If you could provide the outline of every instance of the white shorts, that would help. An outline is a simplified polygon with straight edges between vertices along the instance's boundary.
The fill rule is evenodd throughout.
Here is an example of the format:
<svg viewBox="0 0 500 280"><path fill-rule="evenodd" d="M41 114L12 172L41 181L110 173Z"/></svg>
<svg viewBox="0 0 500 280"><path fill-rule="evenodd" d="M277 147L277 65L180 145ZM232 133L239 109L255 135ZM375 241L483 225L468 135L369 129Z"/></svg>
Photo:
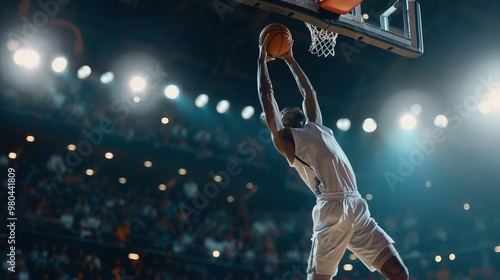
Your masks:
<svg viewBox="0 0 500 280"><path fill-rule="evenodd" d="M312 273L314 267L317 274L328 275L336 275L339 263L345 252L346 248L353 252L367 267L371 271L375 271L373 264L376 258L382 250L394 242L376 222L370 215L367 203L356 191L354 194L342 199L330 200L318 200L316 205L313 209L312 215L314 224L311 251L308 263L307 273Z"/></svg>

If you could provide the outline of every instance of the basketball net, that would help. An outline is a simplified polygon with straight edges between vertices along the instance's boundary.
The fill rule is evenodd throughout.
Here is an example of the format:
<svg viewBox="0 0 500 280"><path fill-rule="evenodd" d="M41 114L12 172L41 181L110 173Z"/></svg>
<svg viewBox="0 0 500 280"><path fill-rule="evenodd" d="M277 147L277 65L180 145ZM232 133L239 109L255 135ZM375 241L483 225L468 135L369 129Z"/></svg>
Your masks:
<svg viewBox="0 0 500 280"><path fill-rule="evenodd" d="M309 30L311 34L311 44L309 50L312 54L315 54L321 57L322 56L327 57L330 55L335 57L335 49L336 41L338 34L333 32L322 29L306 22L305 23Z"/></svg>

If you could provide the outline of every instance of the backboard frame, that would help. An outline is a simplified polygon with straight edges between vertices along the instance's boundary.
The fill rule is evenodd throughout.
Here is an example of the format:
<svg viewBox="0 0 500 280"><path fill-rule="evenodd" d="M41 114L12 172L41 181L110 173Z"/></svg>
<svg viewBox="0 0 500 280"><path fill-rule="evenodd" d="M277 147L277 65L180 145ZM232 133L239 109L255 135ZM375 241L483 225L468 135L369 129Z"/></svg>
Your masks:
<svg viewBox="0 0 500 280"><path fill-rule="evenodd" d="M319 8L315 0L232 0L236 2L270 11L290 17L300 21L307 22L329 31L366 43L402 56L413 58L421 56L424 52L421 12L419 3L414 0L398 0L380 16L380 27L364 22L361 12L361 5L358 5L351 13L343 15L339 15L325 11ZM399 34L389 31L387 20L392 13L399 8L403 11L404 27L403 34Z"/></svg>

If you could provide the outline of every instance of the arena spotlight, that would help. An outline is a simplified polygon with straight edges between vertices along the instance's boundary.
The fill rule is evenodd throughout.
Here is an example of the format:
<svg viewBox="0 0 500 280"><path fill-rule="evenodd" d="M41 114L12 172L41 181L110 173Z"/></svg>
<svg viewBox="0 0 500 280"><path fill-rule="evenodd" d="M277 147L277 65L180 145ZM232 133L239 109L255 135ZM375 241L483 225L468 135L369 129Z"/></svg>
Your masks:
<svg viewBox="0 0 500 280"><path fill-rule="evenodd" d="M14 62L18 65L23 66L29 69L31 69L37 67L39 63L40 59L38 53L32 50L26 49L20 49L14 53Z"/></svg>
<svg viewBox="0 0 500 280"><path fill-rule="evenodd" d="M63 72L66 68L68 64L66 58L62 57L58 57L53 60L52 65L51 65L54 72L59 73Z"/></svg>
<svg viewBox="0 0 500 280"><path fill-rule="evenodd" d="M344 270L347 271L352 271L353 269L353 265L351 264L345 264L343 267Z"/></svg>
<svg viewBox="0 0 500 280"><path fill-rule="evenodd" d="M129 259L132 260L139 260L139 255L135 253L129 253L128 256Z"/></svg>
<svg viewBox="0 0 500 280"><path fill-rule="evenodd" d="M132 91L137 92L143 91L144 90L146 86L146 82L145 79L139 76L134 76L130 81L130 86L132 90Z"/></svg>
<svg viewBox="0 0 500 280"><path fill-rule="evenodd" d="M135 103L139 103L141 99L140 98L139 96L135 96L133 99L134 104Z"/></svg>
<svg viewBox="0 0 500 280"><path fill-rule="evenodd" d="M221 182L222 181L222 177L219 175L217 175L213 177L214 181L217 182Z"/></svg>
<svg viewBox="0 0 500 280"><path fill-rule="evenodd" d="M214 256L212 257L218 258L220 256L220 252L216 250L214 250L212 254Z"/></svg>
<svg viewBox="0 0 500 280"><path fill-rule="evenodd" d="M230 104L227 100L222 100L217 104L216 108L217 112L221 114L225 113L229 108Z"/></svg>
<svg viewBox="0 0 500 280"><path fill-rule="evenodd" d="M435 260L437 263L441 262L442 259L440 255L436 255L438 256L435 256Z"/></svg>
<svg viewBox="0 0 500 280"><path fill-rule="evenodd" d="M120 177L118 181L119 181L120 184L126 184L127 180L125 177Z"/></svg>
<svg viewBox="0 0 500 280"><path fill-rule="evenodd" d="M456 255L452 253L450 255L449 253L449 258L452 262L453 261L456 259Z"/></svg>
<svg viewBox="0 0 500 280"><path fill-rule="evenodd" d="M253 107L251 106L246 106L242 111L241 115L243 119L250 119L253 115L255 111Z"/></svg>
<svg viewBox="0 0 500 280"><path fill-rule="evenodd" d="M345 118L342 118L338 120L336 124L338 129L344 131L348 131L350 129L351 125L351 123L349 119Z"/></svg>
<svg viewBox="0 0 500 280"><path fill-rule="evenodd" d="M464 208L465 211L468 211L470 208L470 204L466 203L465 203L463 208Z"/></svg>
<svg viewBox="0 0 500 280"><path fill-rule="evenodd" d="M112 154L114 153L108 152L105 153L105 158L111 160L109 159L113 159L114 155Z"/></svg>
<svg viewBox="0 0 500 280"><path fill-rule="evenodd" d="M170 85L166 87L164 91L165 96L170 99L176 99L179 95L180 91L178 87L175 85Z"/></svg>
<svg viewBox="0 0 500 280"><path fill-rule="evenodd" d="M114 77L114 74L111 72L110 71L103 73L100 77L100 82L103 84L107 84L113 81Z"/></svg>
<svg viewBox="0 0 500 280"><path fill-rule="evenodd" d="M404 130L410 130L414 128L416 125L416 119L414 115L410 114L406 114L401 118L400 123Z"/></svg>
<svg viewBox="0 0 500 280"><path fill-rule="evenodd" d="M151 161L146 161L145 160L144 165L146 168L151 168L153 164L152 163Z"/></svg>
<svg viewBox="0 0 500 280"><path fill-rule="evenodd" d="M78 78L83 79L87 78L91 73L92 72L90 67L87 65L85 65L78 69L77 74Z"/></svg>
<svg viewBox="0 0 500 280"><path fill-rule="evenodd" d="M500 253L500 246L495 246L494 249L495 253Z"/></svg>
<svg viewBox="0 0 500 280"><path fill-rule="evenodd" d="M16 159L17 158L17 154L14 152L10 152L8 155L9 158L12 159Z"/></svg>
<svg viewBox="0 0 500 280"><path fill-rule="evenodd" d="M486 114L490 113L492 109L491 102L484 100L479 103L478 108L481 113Z"/></svg>
<svg viewBox="0 0 500 280"><path fill-rule="evenodd" d="M446 128L448 124L448 120L446 116L442 115L439 115L435 117L434 121L434 125L439 128Z"/></svg>
<svg viewBox="0 0 500 280"><path fill-rule="evenodd" d="M159 190L161 191L165 191L167 188L168 187L164 184L160 184L158 187Z"/></svg>
<svg viewBox="0 0 500 280"><path fill-rule="evenodd" d="M36 141L35 140L35 137L31 135L29 135L26 137L26 141L31 143L32 142Z"/></svg>
<svg viewBox="0 0 500 280"><path fill-rule="evenodd" d="M232 196L228 196L227 198L227 202L231 203L234 202L234 197Z"/></svg>
<svg viewBox="0 0 500 280"><path fill-rule="evenodd" d="M178 170L178 174L183 176L187 174L187 170L183 168L181 168Z"/></svg>
<svg viewBox="0 0 500 280"><path fill-rule="evenodd" d="M201 94L196 98L195 103L195 105L199 108L201 108L205 106L208 102L209 99L207 95L205 94Z"/></svg>
<svg viewBox="0 0 500 280"><path fill-rule="evenodd" d="M377 124L374 119L370 118L367 118L363 123L363 130L368 133L371 133L375 131L377 127Z"/></svg>
<svg viewBox="0 0 500 280"><path fill-rule="evenodd" d="M419 104L413 104L410 109L411 114L416 115L420 115L422 112L422 106Z"/></svg>
<svg viewBox="0 0 500 280"><path fill-rule="evenodd" d="M169 123L169 118L168 117L164 117L161 119L161 123L166 125L167 124Z"/></svg>
<svg viewBox="0 0 500 280"><path fill-rule="evenodd" d="M94 175L94 171L91 169L87 169L85 173L87 174L85 175L92 176Z"/></svg>
<svg viewBox="0 0 500 280"><path fill-rule="evenodd" d="M73 144L69 144L67 147L68 150L71 151L75 151L76 150L76 146Z"/></svg>

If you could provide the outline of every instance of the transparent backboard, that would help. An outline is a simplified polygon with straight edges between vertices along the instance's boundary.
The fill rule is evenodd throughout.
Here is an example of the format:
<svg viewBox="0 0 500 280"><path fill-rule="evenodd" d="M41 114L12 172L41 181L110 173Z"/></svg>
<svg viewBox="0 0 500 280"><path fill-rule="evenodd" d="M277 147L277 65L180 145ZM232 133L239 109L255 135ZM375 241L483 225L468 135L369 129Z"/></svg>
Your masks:
<svg viewBox="0 0 500 280"><path fill-rule="evenodd" d="M237 2L281 14L305 22L315 25L323 29L337 33L392 52L402 56L415 58L423 54L424 50L420 6L415 0L393 0L389 2L373 0L366 0L356 7L350 13L343 15L337 15L319 8L315 0L233 0Z"/></svg>

